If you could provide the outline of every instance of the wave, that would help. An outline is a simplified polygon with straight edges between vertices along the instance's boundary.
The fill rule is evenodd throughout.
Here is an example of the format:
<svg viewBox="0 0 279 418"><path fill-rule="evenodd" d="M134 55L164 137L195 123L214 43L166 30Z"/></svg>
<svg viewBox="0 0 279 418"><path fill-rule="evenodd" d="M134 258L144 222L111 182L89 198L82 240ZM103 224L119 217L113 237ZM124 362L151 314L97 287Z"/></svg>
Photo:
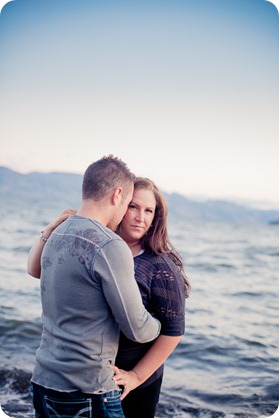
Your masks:
<svg viewBox="0 0 279 418"><path fill-rule="evenodd" d="M2 410L10 417L19 418L29 418L34 417L34 413L30 391L30 385L31 373L27 371L14 368L15 369L2 369L0 372L1 405Z"/></svg>
<svg viewBox="0 0 279 418"><path fill-rule="evenodd" d="M273 402L262 397L255 395L248 397L235 394L220 394L198 391L190 391L187 393L180 387L173 388L170 392L163 387L156 415L157 418L259 418L260 415L271 416L276 410L278 405L276 401L279 385L270 385L269 392L273 393ZM1 405L4 412L9 416L16 418L33 418L34 414L30 390L30 385L31 373L21 369L11 368L13 369L2 369L0 373ZM236 404L241 410L241 412L230 412L230 408ZM252 408L258 410L258 413L252 412Z"/></svg>

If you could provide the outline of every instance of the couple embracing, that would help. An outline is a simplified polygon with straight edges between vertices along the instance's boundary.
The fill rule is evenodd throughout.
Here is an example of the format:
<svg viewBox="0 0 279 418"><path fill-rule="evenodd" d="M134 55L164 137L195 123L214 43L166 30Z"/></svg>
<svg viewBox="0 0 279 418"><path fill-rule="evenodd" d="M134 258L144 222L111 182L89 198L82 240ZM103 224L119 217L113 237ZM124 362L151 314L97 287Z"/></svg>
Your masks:
<svg viewBox="0 0 279 418"><path fill-rule="evenodd" d="M49 223L31 249L28 259L28 271L31 276L41 279L41 292L43 329L40 345L37 351L31 383L36 418L60 418L154 418L161 388L164 362L175 348L183 336L185 327L185 301L190 287L184 271L182 260L169 240L167 228L167 206L161 193L151 180L134 176L124 162L116 157L109 155L91 164L84 173L82 187L82 201L79 210L65 210L56 219Z"/></svg>

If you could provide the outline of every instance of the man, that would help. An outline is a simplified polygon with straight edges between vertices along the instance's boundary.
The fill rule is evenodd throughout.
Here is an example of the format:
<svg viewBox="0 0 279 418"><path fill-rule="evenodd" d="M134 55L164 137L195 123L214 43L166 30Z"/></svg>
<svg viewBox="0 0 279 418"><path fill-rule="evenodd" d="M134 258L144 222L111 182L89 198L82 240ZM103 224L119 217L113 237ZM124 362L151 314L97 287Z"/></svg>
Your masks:
<svg viewBox="0 0 279 418"><path fill-rule="evenodd" d="M159 335L160 323L150 316L144 308L138 288L134 278L134 268L131 252L126 243L113 232L122 219L132 198L134 176L122 161L112 156L107 156L88 166L83 178L81 206L75 215L68 218L52 232L47 229L42 233L40 242L35 244L30 253L29 258L34 252L43 250L41 261L41 289L43 330L40 346L37 351L35 367L32 375L33 400L37 418L68 417L91 418L124 418L121 405L119 388L112 379L113 373L111 366L114 362L117 350L120 330L129 338L141 342L151 341ZM29 259L28 266L29 273L36 276L31 266Z"/></svg>

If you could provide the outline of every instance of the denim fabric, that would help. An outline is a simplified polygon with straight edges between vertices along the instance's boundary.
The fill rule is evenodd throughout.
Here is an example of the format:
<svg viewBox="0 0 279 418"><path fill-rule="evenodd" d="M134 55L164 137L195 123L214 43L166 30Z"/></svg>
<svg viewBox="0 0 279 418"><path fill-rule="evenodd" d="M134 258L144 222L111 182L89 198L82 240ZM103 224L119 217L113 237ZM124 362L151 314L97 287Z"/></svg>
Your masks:
<svg viewBox="0 0 279 418"><path fill-rule="evenodd" d="M35 410L35 418L125 418L122 409L120 397L120 391L115 390L102 394L85 394L79 391L67 393L63 392L59 392L44 388L33 383L31 389L33 396L33 402Z"/></svg>

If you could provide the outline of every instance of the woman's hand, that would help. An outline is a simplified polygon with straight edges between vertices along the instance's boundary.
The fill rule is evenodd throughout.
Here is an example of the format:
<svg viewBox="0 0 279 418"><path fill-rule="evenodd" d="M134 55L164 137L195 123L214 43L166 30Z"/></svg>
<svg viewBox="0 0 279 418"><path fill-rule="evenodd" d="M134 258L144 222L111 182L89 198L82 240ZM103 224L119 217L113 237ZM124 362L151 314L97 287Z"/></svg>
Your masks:
<svg viewBox="0 0 279 418"><path fill-rule="evenodd" d="M41 257L45 243L57 226L67 219L71 216L75 215L77 211L73 209L67 209L61 212L59 216L50 222L44 229L42 233L44 239L38 238L36 242L33 245L29 253L27 263L27 270L30 275L34 277L39 279L41 274Z"/></svg>
<svg viewBox="0 0 279 418"><path fill-rule="evenodd" d="M58 226L67 219L72 216L76 214L77 211L73 209L67 209L65 210L59 214L59 216L53 220L45 227L44 232L44 236L48 239L51 234L56 228Z"/></svg>
<svg viewBox="0 0 279 418"><path fill-rule="evenodd" d="M117 385L122 386L124 388L120 399L122 400L127 396L129 392L139 386L141 383L138 378L137 374L132 370L130 371L126 371L115 366L111 366L115 374L113 377L113 379Z"/></svg>

